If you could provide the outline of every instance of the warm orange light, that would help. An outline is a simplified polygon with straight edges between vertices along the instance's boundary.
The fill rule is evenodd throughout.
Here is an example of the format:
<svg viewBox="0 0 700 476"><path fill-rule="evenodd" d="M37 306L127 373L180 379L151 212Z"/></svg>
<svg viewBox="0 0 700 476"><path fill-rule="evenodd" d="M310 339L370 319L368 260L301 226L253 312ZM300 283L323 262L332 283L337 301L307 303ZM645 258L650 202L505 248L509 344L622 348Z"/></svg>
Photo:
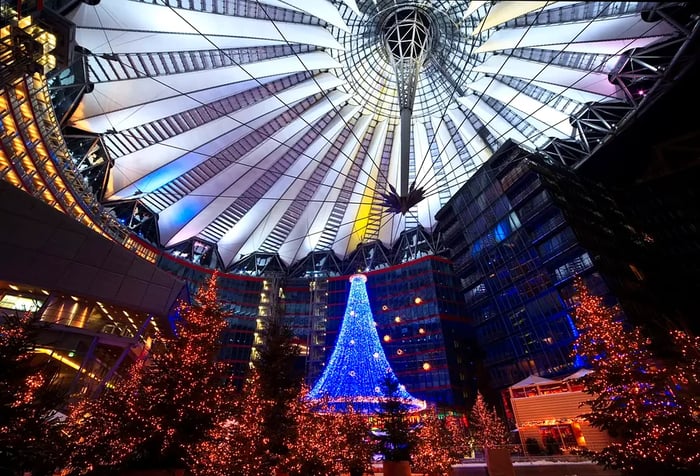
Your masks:
<svg viewBox="0 0 700 476"><path fill-rule="evenodd" d="M424 362L422 366L425 371L426 369L426 371L431 369L431 365L427 362Z"/></svg>
<svg viewBox="0 0 700 476"><path fill-rule="evenodd" d="M401 318L400 316L396 316L394 319L394 320L396 323L400 323L401 322Z"/></svg>
<svg viewBox="0 0 700 476"><path fill-rule="evenodd" d="M383 312L384 311L388 310L388 306L387 305L383 305L382 308Z"/></svg>
<svg viewBox="0 0 700 476"><path fill-rule="evenodd" d="M392 338L388 335L385 335L383 338L384 342L389 342L391 339Z"/></svg>
<svg viewBox="0 0 700 476"><path fill-rule="evenodd" d="M416 305L420 305L423 301L422 298L418 297L417 296L414 300L414 302Z"/></svg>
<svg viewBox="0 0 700 476"><path fill-rule="evenodd" d="M424 328L419 328L418 330L419 334L424 334L425 332Z"/></svg>

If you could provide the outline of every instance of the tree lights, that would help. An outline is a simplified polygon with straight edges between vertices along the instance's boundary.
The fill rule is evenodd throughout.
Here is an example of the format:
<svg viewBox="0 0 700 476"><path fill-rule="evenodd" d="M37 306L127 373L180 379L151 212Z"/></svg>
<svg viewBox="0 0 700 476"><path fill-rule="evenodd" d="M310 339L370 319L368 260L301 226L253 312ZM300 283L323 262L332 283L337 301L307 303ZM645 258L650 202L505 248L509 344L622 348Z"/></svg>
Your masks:
<svg viewBox="0 0 700 476"><path fill-rule="evenodd" d="M62 424L56 416L55 407L60 404L65 395L56 387L54 380L57 369L47 364L38 365L32 361L36 335L41 326L38 315L29 313L20 315L9 313L0 315L0 474L5 470L12 474L20 474L24 471L32 471L36 474L43 474L55 468L55 459L59 458L64 447L56 444L61 435Z"/></svg>
<svg viewBox="0 0 700 476"><path fill-rule="evenodd" d="M700 339L679 331L672 331L671 336L676 348L673 358L661 359L651 351L647 339L638 328L627 329L620 318L618 307L605 307L600 297L592 295L579 279L575 284L580 298L575 315L581 334L575 342L574 350L587 361L594 371L581 378L587 392L593 396L588 402L590 410L584 417L594 426L608 431L620 439L593 456L596 461L625 472L648 472L652 474L696 474L700 469L700 396L697 385L700 368Z"/></svg>
<svg viewBox="0 0 700 476"><path fill-rule="evenodd" d="M343 411L350 403L359 413L376 413L380 411L379 403L387 398L384 389L384 383L387 376L396 379L388 362L380 341L374 322L365 285L367 277L361 274L355 274L350 277L351 286L344 316L335 347L323 373L308 395L309 400L326 399L330 407L336 411ZM399 399L412 410L424 409L426 403L413 397L401 385L395 398Z"/></svg>
<svg viewBox="0 0 700 476"><path fill-rule="evenodd" d="M225 384L230 372L224 363L215 361L221 334L227 324L217 299L216 272L198 292L193 305L182 304L179 309L180 319L176 323L176 337L163 339L162 349L153 353L148 361L136 361L125 382L107 391L99 399L81 403L71 414L68 432L73 448L71 465L76 472L97 471L118 468L187 468L194 474L213 474L205 471L211 456L212 437L217 436L233 416L234 388Z"/></svg>
<svg viewBox="0 0 700 476"><path fill-rule="evenodd" d="M509 433L505 424L498 416L494 409L489 407L486 403L481 392L478 392L476 400L472 408L469 416L469 420L475 440L475 444L485 449L497 447L507 444L509 437Z"/></svg>
<svg viewBox="0 0 700 476"><path fill-rule="evenodd" d="M469 453L472 447L472 440L466 435L466 428L462 427L454 418L440 418L436 409L432 407L421 414L421 423L417 435L417 443L411 459L411 467L414 472L430 475L436 475L451 474L451 468Z"/></svg>

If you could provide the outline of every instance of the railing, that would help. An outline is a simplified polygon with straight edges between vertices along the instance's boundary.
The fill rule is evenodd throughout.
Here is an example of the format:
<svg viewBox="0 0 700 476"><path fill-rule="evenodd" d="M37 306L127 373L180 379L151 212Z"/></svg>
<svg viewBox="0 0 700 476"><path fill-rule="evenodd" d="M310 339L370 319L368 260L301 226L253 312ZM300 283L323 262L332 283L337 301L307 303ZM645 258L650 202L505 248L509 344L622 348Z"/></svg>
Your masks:
<svg viewBox="0 0 700 476"><path fill-rule="evenodd" d="M52 107L45 77L34 76L25 80L27 91L35 118L35 122L47 147L51 159L60 172L61 177L54 177L50 174L45 174L47 180L55 185L57 199L61 199L61 205L72 217L152 263L156 262L159 251L135 239L130 230L104 209L99 201L87 186L72 159ZM69 186L69 190L58 194L58 190L65 188L58 180L64 180ZM46 162L37 161L36 166L45 166ZM65 197L70 193L70 198Z"/></svg>

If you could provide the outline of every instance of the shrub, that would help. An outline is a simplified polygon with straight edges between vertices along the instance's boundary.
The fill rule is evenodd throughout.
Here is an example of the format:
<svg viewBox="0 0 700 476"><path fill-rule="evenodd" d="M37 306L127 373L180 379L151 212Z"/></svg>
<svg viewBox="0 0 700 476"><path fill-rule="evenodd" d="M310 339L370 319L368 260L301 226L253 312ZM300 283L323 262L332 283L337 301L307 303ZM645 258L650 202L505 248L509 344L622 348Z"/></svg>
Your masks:
<svg viewBox="0 0 700 476"><path fill-rule="evenodd" d="M531 437L526 439L525 444L526 450L528 454L533 455L539 455L543 454L542 448L537 439Z"/></svg>

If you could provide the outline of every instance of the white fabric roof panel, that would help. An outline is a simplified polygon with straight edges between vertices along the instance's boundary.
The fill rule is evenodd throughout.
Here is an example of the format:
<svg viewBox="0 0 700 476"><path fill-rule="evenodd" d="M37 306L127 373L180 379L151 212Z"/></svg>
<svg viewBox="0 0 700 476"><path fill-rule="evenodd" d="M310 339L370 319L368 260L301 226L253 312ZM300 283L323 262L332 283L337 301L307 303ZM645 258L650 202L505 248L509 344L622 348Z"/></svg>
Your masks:
<svg viewBox="0 0 700 476"><path fill-rule="evenodd" d="M531 140L518 130L512 130L512 125L495 111L478 96L472 94L457 99L464 109L472 112L493 132L499 144L503 144L508 138L512 138L517 142L528 148L532 149L536 148Z"/></svg>
<svg viewBox="0 0 700 476"><path fill-rule="evenodd" d="M623 92L615 85L610 82L607 74L583 70L576 70L556 65L551 65L500 55L492 57L474 69L477 71L494 75L498 74L532 81L536 80L541 82L592 93L604 98L619 99L624 97Z"/></svg>
<svg viewBox="0 0 700 476"><path fill-rule="evenodd" d="M450 191L450 195L454 195L458 191L462 184L462 178L466 173L463 163L459 160L454 160L459 153L443 118L431 117L431 122L435 135L435 142L438 148L440 157L440 161L443 165L443 171L445 175L445 183L437 185L441 187L447 187Z"/></svg>
<svg viewBox="0 0 700 476"><path fill-rule="evenodd" d="M345 31L350 31L342 17L334 5L330 2L326 0L257 0L259 3L306 12L324 21Z"/></svg>
<svg viewBox="0 0 700 476"><path fill-rule="evenodd" d="M376 198L378 187L377 179L378 175L377 165L379 161L380 151L386 139L389 121L383 120L373 128L371 141L364 154L364 159L341 224L338 228L337 237L333 249L337 254L344 256L350 253L364 238L363 233L370 219L369 209Z"/></svg>
<svg viewBox="0 0 700 476"><path fill-rule="evenodd" d="M534 48L551 49L559 51L576 51L588 53L617 55L632 48L644 47L662 37L674 35L675 30L670 24L664 21L649 23L642 20L639 15L628 15L623 17L605 18L596 21L576 22L558 25L547 25L499 30L493 33L475 52L480 53L491 52L515 48Z"/></svg>
<svg viewBox="0 0 700 476"><path fill-rule="evenodd" d="M474 32L480 32L491 29L508 21L538 10L540 11L551 8L560 8L570 4L579 2L564 2L542 1L500 1L495 3L489 11L487 15L475 29Z"/></svg>
<svg viewBox="0 0 700 476"><path fill-rule="evenodd" d="M302 258L315 249L317 243L325 227L334 205L340 193L342 184L346 179L350 169L360 150L359 137L364 137L370 126L371 116L365 115L359 118L346 142L342 144L340 152L325 176L322 182L314 194L309 204L289 236L289 240L281 247L279 252L281 257L286 257L291 262ZM354 110L353 115L359 111L359 106L349 106Z"/></svg>
<svg viewBox="0 0 700 476"><path fill-rule="evenodd" d="M514 89L493 78L483 78L465 86L476 93L481 93L494 98L527 116L527 121L537 124L536 128L546 135L564 139L573 137L573 128L569 122L569 116Z"/></svg>
<svg viewBox="0 0 700 476"><path fill-rule="evenodd" d="M235 66L164 76L155 81L150 77L96 84L93 92L86 95L82 106L70 120L75 127L103 131L109 129L121 130L195 107L235 93L227 86L242 81L274 75L311 70L323 70L338 67L334 59L324 52L315 52L299 55L267 60L242 66ZM161 103L169 100L167 106Z"/></svg>
<svg viewBox="0 0 700 476"><path fill-rule="evenodd" d="M343 83L327 72L316 78L290 88L274 96L174 137L122 157L117 160L109 181L107 199L124 199L136 193L148 193L156 190L178 176L187 172L203 161L214 155L228 145L239 140L251 130L250 120L263 120L315 93L332 89Z"/></svg>
<svg viewBox="0 0 700 476"><path fill-rule="evenodd" d="M418 186L431 191L424 201L423 206L417 207L417 211L412 214L417 217L419 223L427 229L430 229L436 213L441 208L439 192L440 188L446 185L443 183L438 183L436 176L433 162L430 153L430 142L427 137L427 132L423 122L416 121L413 125L413 141L416 158L416 179L415 181Z"/></svg>
<svg viewBox="0 0 700 476"><path fill-rule="evenodd" d="M191 51L205 49L292 43L309 44L320 47L343 49L330 32L321 26L269 21L260 19L237 17L178 9L166 6L120 0L105 0L94 6L82 4L69 17L77 26L76 39L80 45L95 53L125 53L173 51L173 47L177 45L177 51ZM236 43L243 39L247 44Z"/></svg>
<svg viewBox="0 0 700 476"><path fill-rule="evenodd" d="M115 156L104 193L105 203L138 198L157 215L161 246L171 246L192 238L215 240L225 265L257 249L276 250L287 264L300 259L312 251L331 249L343 258L361 242L376 239L390 246L405 228L420 223L430 232L436 212L508 138L530 150L545 146L553 139L577 140L569 117L589 104L627 102L624 91L607 76L619 64L622 53L653 46L685 34L676 25L661 19L649 23L642 12L655 4L628 2L465 2L438 0L422 4L435 37L424 67L417 69L409 170L401 164L397 80L384 48L380 24L402 4L389 0L268 0L246 3L185 2L187 8L124 0L103 0L95 6L80 2L68 16L77 25L77 43L85 50L91 92L84 95L67 123L88 133L107 134L105 142ZM404 215L383 207L383 197L410 169L427 196Z"/></svg>
<svg viewBox="0 0 700 476"><path fill-rule="evenodd" d="M233 202L240 192L248 189L277 160L293 145L294 139L307 129L324 114L329 113L337 105L347 102L349 95L338 92L331 92L330 101L323 101L306 110L301 116L275 134L274 139L265 141L245 156L195 190L192 194L160 213L162 239L167 242L166 246L171 246L197 234L219 215Z"/></svg>
<svg viewBox="0 0 700 476"><path fill-rule="evenodd" d="M251 209L245 217L225 234L220 241L220 249L223 254L234 256L238 253L246 255L257 251L269 234L276 226L314 171L322 155L326 153L342 130L348 117L336 117L322 133L309 147L306 152L308 156L300 156L281 178L274 185ZM248 216L252 218L250 225L257 227L245 241L246 233L240 229L241 222ZM352 113L352 108L344 108L345 114ZM260 215L264 215L265 219L259 219Z"/></svg>

